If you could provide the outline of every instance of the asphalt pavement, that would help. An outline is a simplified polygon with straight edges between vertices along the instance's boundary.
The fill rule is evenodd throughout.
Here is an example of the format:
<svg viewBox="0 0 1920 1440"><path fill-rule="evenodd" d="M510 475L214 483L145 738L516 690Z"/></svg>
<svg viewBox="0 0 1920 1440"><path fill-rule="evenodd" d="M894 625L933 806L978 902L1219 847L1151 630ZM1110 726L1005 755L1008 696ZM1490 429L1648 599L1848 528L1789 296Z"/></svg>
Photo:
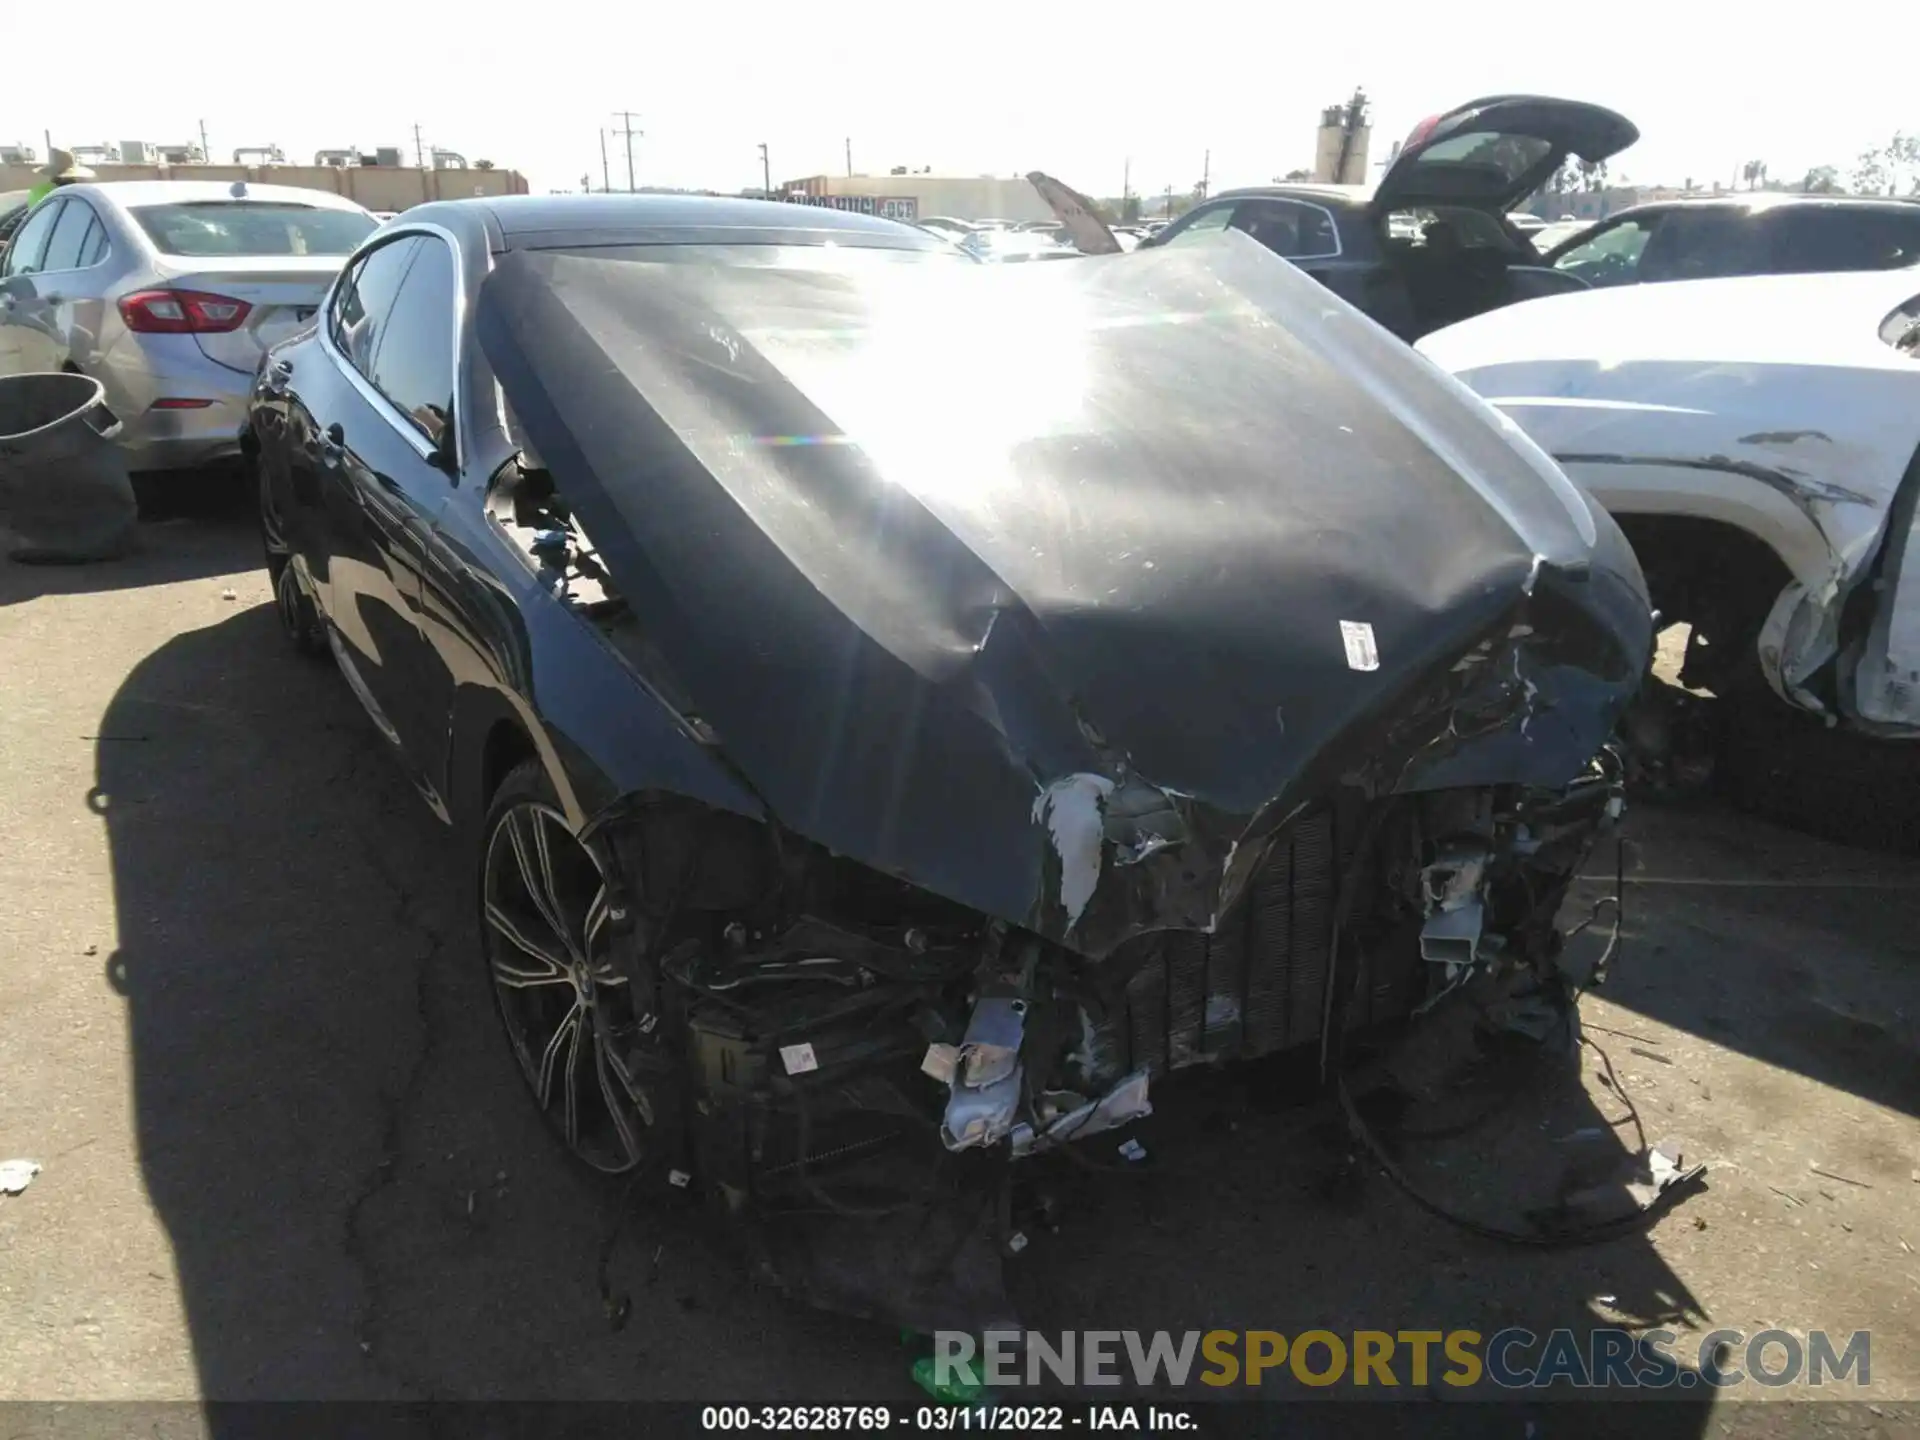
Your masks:
<svg viewBox="0 0 1920 1440"><path fill-rule="evenodd" d="M644 1398L918 1399L897 1334L814 1311L754 1283L724 1235L694 1209L633 1211L618 1188L568 1167L523 1097L476 959L466 858L405 783L331 665L294 657L281 641L244 503L142 525L138 552L117 564L55 570L0 564L0 857L0 1155L44 1166L23 1194L0 1198L0 1399ZM1623 951L1608 988L1583 1008L1598 1050L1586 1053L1581 1081L1523 1097L1497 1122L1404 1158L1410 1173L1452 1207L1507 1225L1549 1199L1573 1162L1603 1170L1635 1142L1630 1109L1653 1144L1708 1166L1707 1185L1644 1234L1573 1250L1510 1248L1447 1226L1347 1156L1337 1128L1284 1071L1227 1072L1162 1087L1139 1167L1055 1172L1059 1223L1012 1262L1012 1290L1029 1323L1046 1330L1591 1327L1873 1329L1873 1393L1837 1412L1871 1428L1920 1384L1920 864L1822 844L1705 805L1633 810ZM1580 898L1610 889L1611 850ZM610 1319L609 1294L631 1300L624 1326Z"/></svg>

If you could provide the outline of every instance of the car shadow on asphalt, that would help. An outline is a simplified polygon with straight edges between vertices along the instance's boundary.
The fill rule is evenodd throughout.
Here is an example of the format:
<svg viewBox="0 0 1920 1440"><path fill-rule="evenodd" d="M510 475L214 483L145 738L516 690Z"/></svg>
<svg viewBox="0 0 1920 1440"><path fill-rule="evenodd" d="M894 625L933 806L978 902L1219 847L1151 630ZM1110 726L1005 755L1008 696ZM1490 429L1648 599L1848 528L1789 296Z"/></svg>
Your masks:
<svg viewBox="0 0 1920 1440"><path fill-rule="evenodd" d="M1630 815L1623 952L1604 993L1614 1003L1707 1041L1910 1116L1920 1111L1920 860L1843 846L1776 827L1717 805L1642 805ZM1588 894L1614 889L1611 853L1600 855L1583 887ZM1905 1181L1909 1157L1885 1155L1871 1165L1884 1180Z"/></svg>
<svg viewBox="0 0 1920 1440"><path fill-rule="evenodd" d="M619 1189L568 1167L527 1102L490 1008L458 843L419 803L330 664L292 656L263 604L169 641L129 672L100 727L96 787L87 799L110 833L119 941L102 978L128 1006L140 1154L152 1202L171 1236L203 1394L207 1399L802 1399L915 1403L909 1355L891 1329L822 1314L750 1282L739 1254L694 1211L632 1210ZM1502 1246L1434 1220L1357 1162L1331 1111L1283 1066L1262 1066L1166 1085L1134 1166L1103 1145L1034 1173L1051 1206L1012 1268L1012 1288L1029 1324L1049 1331L1261 1329L1590 1329L1603 1320L1701 1323L1701 1305L1641 1233L1580 1250ZM1518 1108L1464 1135L1402 1151L1407 1171L1445 1203L1492 1224L1518 1226L1566 1182L1569 1150L1552 1139L1587 1132L1583 1165L1610 1174L1626 1153L1611 1115L1573 1084L1518 1096Z"/></svg>

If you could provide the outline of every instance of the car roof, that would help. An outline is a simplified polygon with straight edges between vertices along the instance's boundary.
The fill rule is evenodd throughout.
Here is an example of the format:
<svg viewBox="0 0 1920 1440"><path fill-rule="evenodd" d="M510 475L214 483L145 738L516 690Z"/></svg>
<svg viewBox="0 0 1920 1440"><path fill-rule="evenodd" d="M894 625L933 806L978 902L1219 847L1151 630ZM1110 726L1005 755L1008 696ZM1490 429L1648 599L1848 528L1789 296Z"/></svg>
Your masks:
<svg viewBox="0 0 1920 1440"><path fill-rule="evenodd" d="M1292 198L1306 200L1325 205L1329 203L1360 208L1370 202L1374 188L1369 185L1341 185L1310 182L1299 182L1280 185L1240 187L1218 192L1211 199L1246 198Z"/></svg>
<svg viewBox="0 0 1920 1440"><path fill-rule="evenodd" d="M1714 196L1694 196L1644 202L1611 212L1605 219L1612 220L1620 217L1660 210L1695 209L1724 209L1755 213L1783 208L1817 208L1913 212L1920 207L1920 200L1911 198L1801 194L1777 192L1752 192Z"/></svg>
<svg viewBox="0 0 1920 1440"><path fill-rule="evenodd" d="M236 181L129 181L84 183L61 188L59 194L98 198L121 207L145 206L172 203L201 203L227 201L275 202L366 213L360 205L345 196L307 188ZM233 193L239 184L245 186L242 194Z"/></svg>
<svg viewBox="0 0 1920 1440"><path fill-rule="evenodd" d="M659 194L600 194L547 196L518 195L447 203L453 206L480 206L490 211L500 232L511 242L515 236L556 235L572 232L741 229L833 232L853 237L867 235L898 243L902 236L919 236L925 233L896 221L822 206L722 196Z"/></svg>

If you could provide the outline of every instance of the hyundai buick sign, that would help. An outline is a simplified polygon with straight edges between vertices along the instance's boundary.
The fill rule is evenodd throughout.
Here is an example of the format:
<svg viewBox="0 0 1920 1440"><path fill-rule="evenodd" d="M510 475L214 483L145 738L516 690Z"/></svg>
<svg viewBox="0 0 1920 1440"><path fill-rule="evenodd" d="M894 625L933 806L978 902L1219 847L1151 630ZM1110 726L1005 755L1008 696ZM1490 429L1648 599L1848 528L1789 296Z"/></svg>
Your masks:
<svg viewBox="0 0 1920 1440"><path fill-rule="evenodd" d="M840 210L909 222L917 220L917 197L829 196L810 195L795 192L784 197L790 202Z"/></svg>

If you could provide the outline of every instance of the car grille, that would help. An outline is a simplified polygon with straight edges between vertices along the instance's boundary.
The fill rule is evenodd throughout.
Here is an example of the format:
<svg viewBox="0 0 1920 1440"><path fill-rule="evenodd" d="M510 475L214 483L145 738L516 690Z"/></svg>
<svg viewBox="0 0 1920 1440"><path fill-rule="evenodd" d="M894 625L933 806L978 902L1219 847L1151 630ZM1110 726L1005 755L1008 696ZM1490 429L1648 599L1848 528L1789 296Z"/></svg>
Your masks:
<svg viewBox="0 0 1920 1440"><path fill-rule="evenodd" d="M1266 863L1213 935L1166 931L1133 940L1114 956L1117 963L1140 965L1127 985L1123 1013L1112 1018L1110 1039L1125 1042L1126 1069L1150 1068L1156 1075L1196 1064L1251 1058L1317 1040L1326 1003L1338 887L1359 842L1365 812L1324 807L1304 814L1274 845ZM1368 961L1370 969L1348 1011L1349 1028L1360 1028L1407 1012L1421 979L1413 947L1381 947ZM1362 875L1357 909L1366 909L1367 879Z"/></svg>

